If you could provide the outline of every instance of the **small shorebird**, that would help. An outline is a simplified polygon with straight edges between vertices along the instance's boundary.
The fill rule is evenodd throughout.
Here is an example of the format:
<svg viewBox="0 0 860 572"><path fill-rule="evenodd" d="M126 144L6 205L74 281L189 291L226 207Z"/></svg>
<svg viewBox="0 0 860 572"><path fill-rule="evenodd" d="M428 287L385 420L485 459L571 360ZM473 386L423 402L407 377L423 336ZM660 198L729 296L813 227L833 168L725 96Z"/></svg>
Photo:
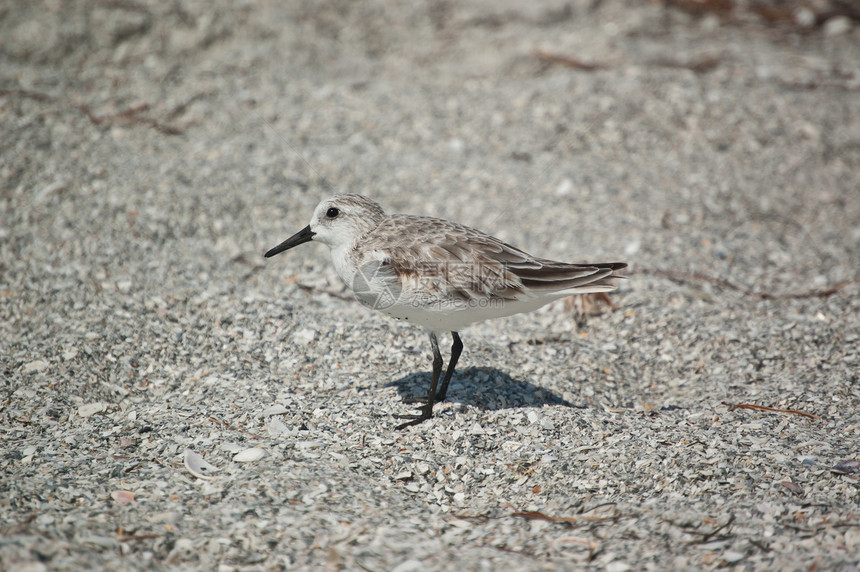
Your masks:
<svg viewBox="0 0 860 572"><path fill-rule="evenodd" d="M360 303L400 320L407 320L428 330L433 354L433 370L429 393L418 415L401 416L408 420L396 429L418 424L431 417L434 403L443 400L463 346L458 330L475 322L534 310L554 300L571 295L609 291L615 288L613 281L627 265L622 263L569 264L536 257L480 231L438 218L404 215L386 215L378 204L359 194L341 194L324 200L316 208L308 226L265 253L267 258L309 241L318 241L329 247L336 272L353 291ZM437 335L446 331L451 332L453 339L450 358L441 387L436 391L443 365Z"/></svg>

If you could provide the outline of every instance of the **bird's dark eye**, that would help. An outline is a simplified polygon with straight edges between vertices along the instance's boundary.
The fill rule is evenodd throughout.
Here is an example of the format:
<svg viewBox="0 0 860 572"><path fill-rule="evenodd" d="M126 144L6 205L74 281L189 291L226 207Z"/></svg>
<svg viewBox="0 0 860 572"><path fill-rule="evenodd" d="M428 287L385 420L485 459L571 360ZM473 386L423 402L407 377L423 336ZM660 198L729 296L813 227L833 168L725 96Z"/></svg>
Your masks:
<svg viewBox="0 0 860 572"><path fill-rule="evenodd" d="M336 218L340 213L339 209L338 209L334 207L331 207L327 209L326 213L326 217L332 219Z"/></svg>

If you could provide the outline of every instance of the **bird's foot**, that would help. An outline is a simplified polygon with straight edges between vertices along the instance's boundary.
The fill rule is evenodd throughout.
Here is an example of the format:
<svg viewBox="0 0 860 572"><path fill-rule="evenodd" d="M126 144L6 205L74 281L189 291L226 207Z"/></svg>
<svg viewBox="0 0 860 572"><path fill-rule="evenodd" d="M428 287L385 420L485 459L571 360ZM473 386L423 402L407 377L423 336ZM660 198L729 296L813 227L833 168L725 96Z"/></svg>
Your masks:
<svg viewBox="0 0 860 572"><path fill-rule="evenodd" d="M397 418L408 419L408 421L397 426L396 429L401 430L407 427L417 425L432 417L432 405L424 405L421 409L421 413L417 415L396 415Z"/></svg>

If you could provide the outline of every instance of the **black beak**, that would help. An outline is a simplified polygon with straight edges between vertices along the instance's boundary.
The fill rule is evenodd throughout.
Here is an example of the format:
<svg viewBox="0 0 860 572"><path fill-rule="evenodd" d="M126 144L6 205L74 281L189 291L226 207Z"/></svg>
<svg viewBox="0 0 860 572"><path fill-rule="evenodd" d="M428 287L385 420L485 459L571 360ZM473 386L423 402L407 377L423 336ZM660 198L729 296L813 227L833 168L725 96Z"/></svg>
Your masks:
<svg viewBox="0 0 860 572"><path fill-rule="evenodd" d="M312 240L315 234L310 228L310 225L309 225L303 229L284 241L280 244L266 252L264 256L268 258L299 245Z"/></svg>

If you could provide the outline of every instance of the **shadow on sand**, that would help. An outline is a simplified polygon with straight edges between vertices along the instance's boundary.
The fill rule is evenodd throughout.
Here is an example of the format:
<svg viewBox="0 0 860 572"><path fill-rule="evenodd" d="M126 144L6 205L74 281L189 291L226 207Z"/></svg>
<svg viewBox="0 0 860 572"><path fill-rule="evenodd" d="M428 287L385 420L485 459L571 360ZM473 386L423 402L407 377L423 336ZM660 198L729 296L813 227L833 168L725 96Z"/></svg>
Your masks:
<svg viewBox="0 0 860 572"><path fill-rule="evenodd" d="M460 371L455 371L447 392L446 401L460 403L487 410L493 410L523 407L538 407L544 405L555 405L583 409L585 405L575 405L546 389L528 382L512 378L509 374L492 367L470 367ZM425 398L429 389L431 378L431 372L419 372L410 374L388 383L386 387L395 387L403 399Z"/></svg>

